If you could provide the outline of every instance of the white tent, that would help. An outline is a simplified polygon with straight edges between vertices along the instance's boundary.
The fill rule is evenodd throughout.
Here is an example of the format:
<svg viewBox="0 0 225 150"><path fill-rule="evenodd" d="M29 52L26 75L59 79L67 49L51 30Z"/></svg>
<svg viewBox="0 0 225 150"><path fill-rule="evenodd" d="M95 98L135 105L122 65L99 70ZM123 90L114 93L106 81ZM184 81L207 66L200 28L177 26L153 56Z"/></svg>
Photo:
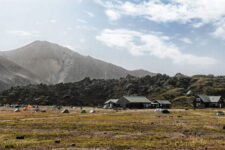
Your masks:
<svg viewBox="0 0 225 150"><path fill-rule="evenodd" d="M20 112L20 110L18 108L13 111L15 112Z"/></svg>
<svg viewBox="0 0 225 150"><path fill-rule="evenodd" d="M89 113L95 113L96 111L92 109L92 110L89 111Z"/></svg>
<svg viewBox="0 0 225 150"><path fill-rule="evenodd" d="M69 113L69 110L68 109L64 109L61 113Z"/></svg>

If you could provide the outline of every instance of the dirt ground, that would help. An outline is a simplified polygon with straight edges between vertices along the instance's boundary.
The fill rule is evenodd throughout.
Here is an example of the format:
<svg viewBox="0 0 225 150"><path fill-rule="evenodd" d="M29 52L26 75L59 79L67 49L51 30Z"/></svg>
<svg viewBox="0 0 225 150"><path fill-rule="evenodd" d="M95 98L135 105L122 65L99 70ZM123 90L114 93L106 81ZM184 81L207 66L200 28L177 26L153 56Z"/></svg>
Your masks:
<svg viewBox="0 0 225 150"><path fill-rule="evenodd" d="M61 150L66 149L89 149L161 149L165 150L184 149L212 149L212 150L216 149L220 150L225 149L225 131L223 127L225 124L225 116L216 116L216 111L221 110L225 112L225 109L210 109L194 110L172 109L170 114L164 114L156 112L152 109L136 110L113 110L85 107L86 113L82 114L80 107L75 107L75 109L68 107L64 107L63 109L59 110L49 106L42 106L39 108L47 112L34 112L34 108L27 111L13 112L14 108L0 107L0 149L53 149ZM61 111L65 108L66 108L71 112L67 114L62 114ZM90 109L95 109L96 113L89 113ZM23 136L25 139L17 139L18 136Z"/></svg>

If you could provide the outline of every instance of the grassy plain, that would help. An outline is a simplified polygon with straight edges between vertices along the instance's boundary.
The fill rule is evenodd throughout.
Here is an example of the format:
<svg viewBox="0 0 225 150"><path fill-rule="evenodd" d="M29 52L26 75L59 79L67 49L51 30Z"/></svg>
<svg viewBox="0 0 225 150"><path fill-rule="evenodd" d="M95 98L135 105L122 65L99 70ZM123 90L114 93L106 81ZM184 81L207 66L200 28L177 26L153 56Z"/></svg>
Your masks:
<svg viewBox="0 0 225 150"><path fill-rule="evenodd" d="M14 113L12 109L2 107L0 110L0 149L68 149L143 149L216 149L225 149L225 131L223 127L225 124L225 117L215 115L217 109L195 110L171 110L171 114L163 114L155 112L152 110L110 110L96 109L96 113L90 114L92 113L80 114L80 107L73 110L70 109L70 114L64 114L60 113L60 110L53 110L49 107L42 108L46 109L47 113L36 113L31 110L30 111ZM24 136L24 139L16 139L16 136ZM60 143L55 143L55 140L60 140ZM75 143L75 148L70 145ZM92 108L84 108L88 111Z"/></svg>

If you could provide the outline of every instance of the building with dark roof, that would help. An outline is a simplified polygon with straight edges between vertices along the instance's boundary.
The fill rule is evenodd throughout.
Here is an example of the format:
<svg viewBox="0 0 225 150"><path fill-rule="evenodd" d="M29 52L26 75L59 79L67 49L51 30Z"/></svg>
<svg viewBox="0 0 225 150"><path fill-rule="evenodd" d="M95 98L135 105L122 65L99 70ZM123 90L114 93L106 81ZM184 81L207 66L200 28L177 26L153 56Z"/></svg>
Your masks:
<svg viewBox="0 0 225 150"><path fill-rule="evenodd" d="M124 96L120 98L117 103L122 107L125 108L140 108L138 109L147 108L151 108L151 104L152 102L150 100L143 96Z"/></svg>
<svg viewBox="0 0 225 150"><path fill-rule="evenodd" d="M154 103L156 103L156 108L170 108L171 106L171 102L167 100L155 100Z"/></svg>
<svg viewBox="0 0 225 150"><path fill-rule="evenodd" d="M104 108L108 108L111 109L116 107L120 107L119 106L118 102L117 104L118 100L119 99L111 99L107 100L104 104Z"/></svg>
<svg viewBox="0 0 225 150"><path fill-rule="evenodd" d="M206 108L211 107L222 108L224 105L224 103L221 97L222 96L212 96L202 95L198 95L194 102L193 103L194 107L197 108Z"/></svg>

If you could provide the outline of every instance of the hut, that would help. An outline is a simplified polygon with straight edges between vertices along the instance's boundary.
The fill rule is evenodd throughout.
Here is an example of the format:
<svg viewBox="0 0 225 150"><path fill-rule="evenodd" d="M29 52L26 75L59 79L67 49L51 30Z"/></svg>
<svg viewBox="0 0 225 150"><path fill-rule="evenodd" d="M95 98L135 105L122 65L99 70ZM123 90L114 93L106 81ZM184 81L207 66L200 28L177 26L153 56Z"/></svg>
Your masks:
<svg viewBox="0 0 225 150"><path fill-rule="evenodd" d="M170 108L171 106L171 102L167 100L155 100L154 103L156 103L156 107L159 108Z"/></svg>
<svg viewBox="0 0 225 150"><path fill-rule="evenodd" d="M113 109L111 108L119 107L118 102L117 104L118 100L119 99L109 99L109 100L105 102L104 108Z"/></svg>
<svg viewBox="0 0 225 150"><path fill-rule="evenodd" d="M194 107L197 108L208 108L212 107L221 108L224 106L224 103L222 99L221 100L221 96L212 96L202 95L198 95L194 102L193 103Z"/></svg>
<svg viewBox="0 0 225 150"><path fill-rule="evenodd" d="M145 97L143 96L124 96L120 98L117 102L121 107L126 108L136 108L140 109L147 108L151 108L151 101Z"/></svg>

